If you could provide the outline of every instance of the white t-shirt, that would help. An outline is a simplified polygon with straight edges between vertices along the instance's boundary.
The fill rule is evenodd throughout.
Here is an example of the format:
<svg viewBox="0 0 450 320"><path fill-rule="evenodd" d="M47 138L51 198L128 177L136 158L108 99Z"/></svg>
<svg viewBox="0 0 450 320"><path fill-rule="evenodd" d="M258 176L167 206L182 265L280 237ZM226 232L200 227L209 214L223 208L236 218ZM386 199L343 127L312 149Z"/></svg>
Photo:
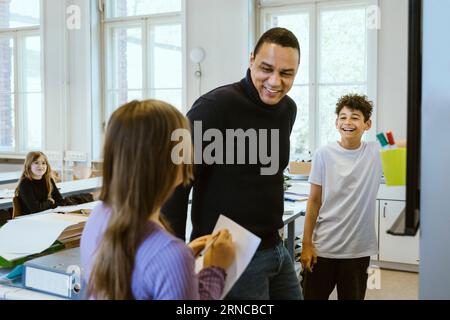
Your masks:
<svg viewBox="0 0 450 320"><path fill-rule="evenodd" d="M322 203L318 216L316 226L313 233L313 242L316 248L318 256L326 258L344 259L365 257L377 254L378 250L375 228L376 197L382 177L382 169L378 142L362 142L360 148L356 150L346 150L336 142L317 150L312 163L312 167L309 179L310 183L322 186Z"/></svg>

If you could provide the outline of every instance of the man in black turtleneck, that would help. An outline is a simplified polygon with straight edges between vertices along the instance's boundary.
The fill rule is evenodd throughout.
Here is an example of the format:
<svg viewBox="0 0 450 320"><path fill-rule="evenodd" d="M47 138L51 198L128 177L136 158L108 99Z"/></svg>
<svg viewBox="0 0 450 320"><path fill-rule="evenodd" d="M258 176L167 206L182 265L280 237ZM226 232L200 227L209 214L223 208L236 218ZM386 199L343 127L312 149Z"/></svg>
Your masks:
<svg viewBox="0 0 450 320"><path fill-rule="evenodd" d="M191 239L211 233L220 214L227 216L262 239L260 246L249 265L227 296L227 299L301 299L301 294L292 259L280 239L278 230L283 227L282 217L284 210L283 183L283 171L288 164L290 143L289 139L296 117L296 103L286 95L293 85L300 61L300 49L297 39L289 30L282 28L272 28L261 36L250 58L250 65L245 78L239 82L218 88L204 95L197 100L187 115L192 124L195 145L196 141L202 142L203 157L210 142L202 135L209 129L219 130L223 137L223 150L213 152L214 163L206 161L194 166L194 181L190 187L178 187L161 210L178 237L184 239L185 235L188 199L191 187L193 191L191 216L193 228ZM235 138L234 150L225 148L231 141L225 141L227 133L234 132L239 129L248 134L245 144L245 158L239 154L238 142ZM201 138L195 136L200 132L193 127L201 128ZM250 141L251 132L257 140ZM261 152L265 154L269 157L261 157Z"/></svg>

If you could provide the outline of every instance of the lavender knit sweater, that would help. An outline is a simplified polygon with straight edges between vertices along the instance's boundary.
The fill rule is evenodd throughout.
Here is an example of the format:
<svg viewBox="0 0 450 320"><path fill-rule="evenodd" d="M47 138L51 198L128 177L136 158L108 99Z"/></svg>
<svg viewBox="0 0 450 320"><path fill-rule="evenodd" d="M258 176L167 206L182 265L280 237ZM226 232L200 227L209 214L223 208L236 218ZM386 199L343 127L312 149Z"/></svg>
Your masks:
<svg viewBox="0 0 450 320"><path fill-rule="evenodd" d="M196 275L194 268L195 260L192 250L185 245L182 241L166 232L162 227L153 222L148 221L148 235L138 248L132 277L132 292L135 299L176 300L182 299L195 300L219 299L223 290L225 278L225 272L219 268L206 268ZM83 232L80 247L84 281L88 284L91 268L95 258L95 253L101 240L112 211L102 203L95 208L89 218Z"/></svg>

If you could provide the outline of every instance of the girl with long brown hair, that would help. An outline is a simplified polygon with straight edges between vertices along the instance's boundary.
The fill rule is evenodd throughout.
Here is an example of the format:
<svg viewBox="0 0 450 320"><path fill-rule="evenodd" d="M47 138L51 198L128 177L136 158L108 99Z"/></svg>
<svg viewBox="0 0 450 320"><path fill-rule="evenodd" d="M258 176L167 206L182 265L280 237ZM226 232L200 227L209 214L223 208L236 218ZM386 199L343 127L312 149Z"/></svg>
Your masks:
<svg viewBox="0 0 450 320"><path fill-rule="evenodd" d="M189 124L186 118L171 105L156 100L133 101L120 107L111 116L106 133L103 152L103 182L100 197L102 203L93 210L83 232L81 243L81 255L88 297L95 299L218 299L222 292L226 275L225 270L234 260L234 249L229 232L223 229L214 244L204 257L204 267L197 276L194 270L194 252L183 242L170 234L160 214L160 208L178 184L187 184L192 177L192 167L189 163L175 164L171 157L171 152L177 142L171 140L171 134L177 129L189 129ZM208 235L193 242L192 248L199 251L209 239Z"/></svg>
<svg viewBox="0 0 450 320"><path fill-rule="evenodd" d="M24 165L24 169L16 189L16 196L18 197L21 209L21 214L24 215L42 211L56 207L60 205L64 205L64 201L53 180L51 172L51 168L46 155L39 151L34 151L27 154Z"/></svg>

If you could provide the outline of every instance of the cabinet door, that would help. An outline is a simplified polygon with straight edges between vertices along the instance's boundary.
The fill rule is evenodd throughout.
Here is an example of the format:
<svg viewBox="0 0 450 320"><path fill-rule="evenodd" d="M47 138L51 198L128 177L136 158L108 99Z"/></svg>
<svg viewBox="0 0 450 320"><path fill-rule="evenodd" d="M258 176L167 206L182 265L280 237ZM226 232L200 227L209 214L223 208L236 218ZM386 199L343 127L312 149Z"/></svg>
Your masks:
<svg viewBox="0 0 450 320"><path fill-rule="evenodd" d="M379 204L379 217L380 221L379 236L379 260L399 263L414 264L418 264L419 256L419 233L417 233L415 237L407 236L394 236L387 233L387 230L391 227L405 207L406 203L403 201L387 201L381 200Z"/></svg>

